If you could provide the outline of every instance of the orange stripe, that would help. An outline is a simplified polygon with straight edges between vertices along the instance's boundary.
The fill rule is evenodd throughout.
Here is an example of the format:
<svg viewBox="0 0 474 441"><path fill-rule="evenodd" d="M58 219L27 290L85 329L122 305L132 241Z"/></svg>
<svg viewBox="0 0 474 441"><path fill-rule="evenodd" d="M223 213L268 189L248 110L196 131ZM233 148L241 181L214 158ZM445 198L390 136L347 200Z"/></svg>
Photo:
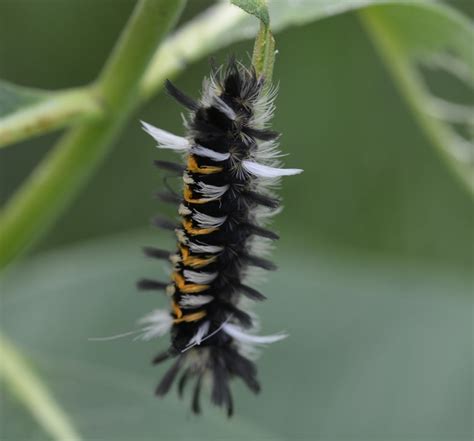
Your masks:
<svg viewBox="0 0 474 441"><path fill-rule="evenodd" d="M199 311L197 312L185 315L180 318L174 320L174 323L189 322L191 322L199 320L206 316L206 312L204 311Z"/></svg>
<svg viewBox="0 0 474 441"><path fill-rule="evenodd" d="M194 173L207 174L211 174L220 172L224 169L222 167L214 166L202 166L200 167L197 163L195 158L193 155L189 155L187 163L187 170Z"/></svg>
<svg viewBox="0 0 474 441"><path fill-rule="evenodd" d="M189 186L185 183L183 194L184 200L189 203L196 204L204 204L210 201L209 200L208 198L193 199L193 193Z"/></svg>
<svg viewBox="0 0 474 441"><path fill-rule="evenodd" d="M182 224L185 230L190 234L194 236L195 235L203 235L211 233L217 230L219 228L214 227L208 228L194 228L192 225L192 221L190 220L183 219Z"/></svg>
<svg viewBox="0 0 474 441"><path fill-rule="evenodd" d="M207 290L209 287L209 285L199 284L186 284L184 278L181 274L177 272L173 272L172 274L172 278L179 290L184 293L189 294L198 293Z"/></svg>
<svg viewBox="0 0 474 441"><path fill-rule="evenodd" d="M213 262L216 258L216 256L212 256L208 258L200 258L190 255L189 249L187 247L181 246L180 247L179 246L181 253L182 259L182 261L185 266L190 266L196 268L200 268L209 264Z"/></svg>
<svg viewBox="0 0 474 441"><path fill-rule="evenodd" d="M171 304L171 305L173 312L178 319L182 317L183 315L182 311L181 310L176 304L173 300Z"/></svg>

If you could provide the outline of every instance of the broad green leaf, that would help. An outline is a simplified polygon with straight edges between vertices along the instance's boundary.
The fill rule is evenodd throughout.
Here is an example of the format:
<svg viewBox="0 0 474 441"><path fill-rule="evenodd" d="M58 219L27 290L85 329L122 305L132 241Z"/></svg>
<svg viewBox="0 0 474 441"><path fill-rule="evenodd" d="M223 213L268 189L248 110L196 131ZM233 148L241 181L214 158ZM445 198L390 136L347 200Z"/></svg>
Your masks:
<svg viewBox="0 0 474 441"><path fill-rule="evenodd" d="M206 440L373 439L404 439L415 434L418 439L468 439L471 434L471 310L470 275L458 270L363 256L320 255L301 249L283 249L275 256L281 270L273 274L260 288L268 297L268 301L255 306L262 322L262 334L286 330L291 337L264 349L258 363L263 390L256 398L238 382L234 384L236 416L230 421L220 412L205 406L203 415L194 418L189 412L189 396L180 402L173 391L163 400L153 397L153 389L166 367L151 367L151 356L168 345L166 339L152 342L133 341L133 337L108 341L90 341L91 337L110 336L136 329L136 319L154 309L168 306L166 297L136 293L134 286L135 280L144 276L166 277L167 268L142 258L139 248L145 244L171 245L173 240L155 236L129 234L124 237L88 244L41 256L12 270L3 284L2 327L29 358L73 420L84 439L119 440ZM29 416L23 413L12 396L3 397L2 439L23 439L46 440Z"/></svg>
<svg viewBox="0 0 474 441"><path fill-rule="evenodd" d="M474 108L473 104L474 92L474 25L468 18L445 6L437 4L418 6L384 6L371 8L361 11L361 17L393 78L412 109L417 120L450 167L459 175L473 194L474 192ZM427 81L427 69L444 73L460 83L464 90L465 102L454 102L442 96L440 91L432 90Z"/></svg>
<svg viewBox="0 0 474 441"><path fill-rule="evenodd" d="M4 81L0 81L0 148L27 138L49 132L65 126L85 117L94 117L101 113L100 107L91 90L84 88L67 90L58 92L37 90L14 85Z"/></svg>
<svg viewBox="0 0 474 441"><path fill-rule="evenodd" d="M465 105L450 102L432 95L419 71L421 61L435 61L470 87L474 84L473 52L473 25L468 19L448 6L425 0L270 0L268 4L272 21L272 31L277 32L293 25L301 25L353 10L363 10L366 24L375 42L381 49L381 55L415 113L422 128L441 153L446 161L472 192L474 192L474 174L472 167L474 156L472 141L453 130L452 123L467 126L468 138L473 136L473 109ZM222 4L209 9L179 30L158 50L142 84L142 95L147 98L160 88L165 78L176 74L188 63L237 41L254 38L257 32L257 24L254 19L238 9Z"/></svg>
<svg viewBox="0 0 474 441"><path fill-rule="evenodd" d="M266 0L231 0L231 3L239 7L249 14L253 15L256 17L268 27L270 24L270 18L267 4Z"/></svg>

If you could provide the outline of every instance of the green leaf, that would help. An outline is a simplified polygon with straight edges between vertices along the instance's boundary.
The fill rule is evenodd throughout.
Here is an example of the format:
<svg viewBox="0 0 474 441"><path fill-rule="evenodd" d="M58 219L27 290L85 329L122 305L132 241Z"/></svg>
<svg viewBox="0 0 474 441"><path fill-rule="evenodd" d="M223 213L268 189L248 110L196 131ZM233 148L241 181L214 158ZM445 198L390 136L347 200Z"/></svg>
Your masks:
<svg viewBox="0 0 474 441"><path fill-rule="evenodd" d="M363 22L368 30L379 53L411 108L417 120L445 161L462 180L474 195L474 109L472 102L474 83L474 25L470 20L449 7L439 4L418 6L383 6L366 9L360 13ZM430 87L426 70L442 72L463 86L466 103L453 102Z"/></svg>
<svg viewBox="0 0 474 441"><path fill-rule="evenodd" d="M259 19L266 27L270 27L270 18L269 14L266 0L231 0L231 3L239 7L249 14L253 15Z"/></svg>
<svg viewBox="0 0 474 441"><path fill-rule="evenodd" d="M73 123L84 118L93 118L101 114L101 108L91 89L85 88L73 89L56 92L38 90L17 86L4 81L0 81L0 148L27 138L49 132Z"/></svg>
<svg viewBox="0 0 474 441"><path fill-rule="evenodd" d="M471 373L469 369L471 352L471 277L467 272L414 262L405 263L381 257L323 255L300 248L280 248L275 260L281 269L259 288L270 299L255 306L261 319L262 334L285 330L291 335L288 339L265 348L257 363L263 391L255 397L239 381L233 382L236 415L230 422L224 414L209 407L207 394L203 395L203 415L194 418L189 411L189 395L180 403L173 389L165 399L155 398L153 390L167 366L151 366L150 359L168 344L167 338L150 342L134 341L132 337L108 341L90 341L92 337L110 336L136 329L136 320L153 309L169 307L166 297L137 294L133 284L140 277L155 277L166 280L167 269L143 259L139 249L146 244L174 245L172 238L130 233L122 237L91 243L41 256L11 271L2 286L7 294L2 300L2 327L12 336L42 375L85 439L118 440L216 440L363 439L405 439L409 433L420 439L468 439L471 428ZM47 439L46 435L40 436L32 418L21 412L12 396L2 397L2 439Z"/></svg>

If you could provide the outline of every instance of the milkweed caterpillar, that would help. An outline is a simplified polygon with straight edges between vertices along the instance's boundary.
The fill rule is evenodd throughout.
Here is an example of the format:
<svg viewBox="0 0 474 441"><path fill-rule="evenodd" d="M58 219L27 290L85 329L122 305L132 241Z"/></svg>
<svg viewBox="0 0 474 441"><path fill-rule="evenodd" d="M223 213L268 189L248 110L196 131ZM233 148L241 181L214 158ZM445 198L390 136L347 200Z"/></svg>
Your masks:
<svg viewBox="0 0 474 441"><path fill-rule="evenodd" d="M180 137L143 122L143 129L158 142L158 147L184 153L186 165L163 161L155 161L157 167L183 175L183 196L162 195L162 200L179 202L180 225L159 218L157 225L177 232L178 249L174 253L154 248L146 248L144 253L154 258L171 260L173 268L171 284L148 279L139 280L138 288L164 290L171 299L171 311L156 310L141 320L145 340L171 332L171 346L153 360L157 364L173 357L174 362L157 387L156 395L165 396L179 375L178 390L180 397L188 381L195 378L192 406L194 413L200 413L199 399L203 378L211 378L211 400L215 405L225 407L229 416L234 412L229 383L232 377L240 377L254 393L260 390L255 364L247 356L254 345L271 343L283 339L285 335L256 336L249 330L255 327L254 317L244 310L244 298L263 300L264 296L245 282L253 266L273 271L276 265L262 256L267 244L279 236L264 227L268 218L279 210L280 202L271 190L281 176L298 174L303 170L279 168L278 133L269 129L268 125L273 114L276 89L264 88L264 77L258 77L255 71L232 59L225 67L214 68L209 78L204 80L202 96L198 102L187 96L167 80L167 92L190 112L185 121L188 136Z"/></svg>

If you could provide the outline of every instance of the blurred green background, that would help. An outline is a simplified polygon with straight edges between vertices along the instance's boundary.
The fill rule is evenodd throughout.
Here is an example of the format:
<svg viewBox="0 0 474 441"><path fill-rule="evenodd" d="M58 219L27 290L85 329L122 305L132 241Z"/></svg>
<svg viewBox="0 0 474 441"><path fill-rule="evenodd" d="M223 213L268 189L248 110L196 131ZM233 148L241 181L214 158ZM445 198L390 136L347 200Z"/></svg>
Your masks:
<svg viewBox="0 0 474 441"><path fill-rule="evenodd" d="M217 412L209 411L199 420L189 414L186 403L179 405L173 394L164 401L155 400L151 392L162 370L147 365L152 354L166 343L90 342L86 338L126 331L141 314L166 301L134 294L134 279L167 272L139 256L142 244L174 243L147 226L155 212L174 212L150 198L163 179L151 165L152 158L167 158L140 129L139 118L176 133L182 133L180 109L170 98L160 93L132 118L116 147L76 201L35 250L32 259L14 269L4 282L5 296L2 302L2 325L42 373L87 439L111 439L390 440L472 440L472 290L473 226L472 200L447 168L413 120L354 13L350 13L277 34L278 54L274 78L281 84L274 127L283 133L281 143L287 167L303 167L304 174L283 181L284 212L276 218L275 227L281 234L275 258L281 268L262 288L270 299L258 308L265 333L286 329L292 337L267 349L259 363L264 392L257 399L236 384L237 417L229 422ZM82 85L94 79L134 6L132 0L0 0L0 77L22 85L55 89ZM0 150L0 200L2 204L54 143L56 133ZM1 440L47 439L10 394L4 394ZM188 67L175 83L196 97L203 77L209 72L207 59ZM466 98L459 86L440 76L433 76L432 85L450 96ZM247 60L252 42L245 42L215 54L221 62L232 52ZM192 0L181 20L187 20L212 2ZM470 2L450 3L468 12Z"/></svg>

